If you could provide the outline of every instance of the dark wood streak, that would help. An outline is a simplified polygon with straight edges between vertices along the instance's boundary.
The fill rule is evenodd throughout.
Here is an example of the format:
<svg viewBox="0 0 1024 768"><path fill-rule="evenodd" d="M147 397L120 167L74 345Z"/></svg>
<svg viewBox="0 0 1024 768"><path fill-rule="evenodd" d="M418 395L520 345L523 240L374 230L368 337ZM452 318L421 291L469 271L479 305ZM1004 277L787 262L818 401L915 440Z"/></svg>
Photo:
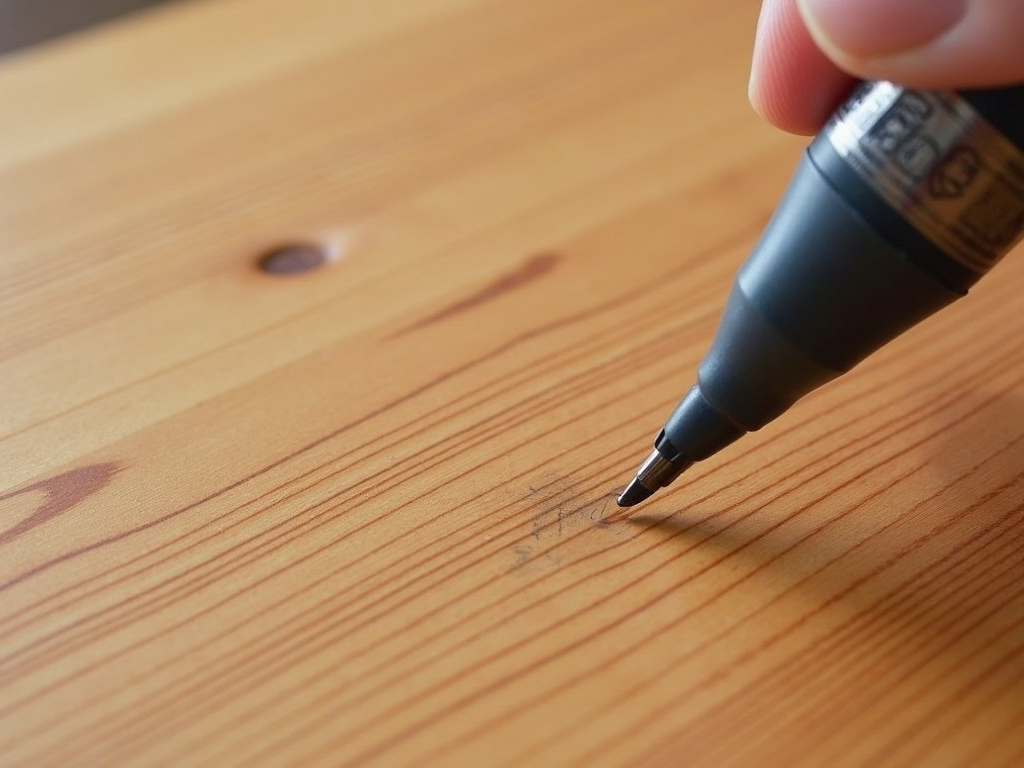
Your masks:
<svg viewBox="0 0 1024 768"><path fill-rule="evenodd" d="M113 462L108 462L80 467L20 489L0 495L0 502L22 495L40 492L46 495L42 504L31 514L0 533L0 544L4 544L63 513L76 506L89 496L103 489L123 467Z"/></svg>
<svg viewBox="0 0 1024 768"><path fill-rule="evenodd" d="M399 338L412 332L437 323L476 308L509 292L520 288L551 272L561 258L558 254L547 252L532 256L516 269L502 276L468 296L457 301L428 316L398 330L390 336L388 340Z"/></svg>

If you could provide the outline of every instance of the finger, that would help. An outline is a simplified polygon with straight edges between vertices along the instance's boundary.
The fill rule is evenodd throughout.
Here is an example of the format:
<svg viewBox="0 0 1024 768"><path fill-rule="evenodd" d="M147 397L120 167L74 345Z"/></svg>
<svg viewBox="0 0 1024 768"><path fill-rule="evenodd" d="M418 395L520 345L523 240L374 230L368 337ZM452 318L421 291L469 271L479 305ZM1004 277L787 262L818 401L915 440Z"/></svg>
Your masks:
<svg viewBox="0 0 1024 768"><path fill-rule="evenodd" d="M809 33L797 8L795 0L764 0L757 28L749 88L750 99L756 111L769 122L789 132L808 134L816 132L853 85L853 79L838 68L823 54Z"/></svg>
<svg viewBox="0 0 1024 768"><path fill-rule="evenodd" d="M838 66L863 78L892 80L912 87L933 88L965 88L1014 84L1024 80L1024 3L1019 0L797 0L800 12L813 39Z"/></svg>

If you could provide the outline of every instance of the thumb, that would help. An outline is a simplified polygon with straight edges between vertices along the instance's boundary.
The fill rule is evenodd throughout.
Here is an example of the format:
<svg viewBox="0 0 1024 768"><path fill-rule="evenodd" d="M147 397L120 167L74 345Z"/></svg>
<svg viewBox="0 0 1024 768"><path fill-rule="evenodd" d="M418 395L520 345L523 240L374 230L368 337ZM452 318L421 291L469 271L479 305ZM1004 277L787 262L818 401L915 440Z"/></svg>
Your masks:
<svg viewBox="0 0 1024 768"><path fill-rule="evenodd" d="M1024 3L1019 0L797 0L804 22L818 46L841 68L862 78L892 80L908 86L927 88L965 88L1017 84L1024 80Z"/></svg>

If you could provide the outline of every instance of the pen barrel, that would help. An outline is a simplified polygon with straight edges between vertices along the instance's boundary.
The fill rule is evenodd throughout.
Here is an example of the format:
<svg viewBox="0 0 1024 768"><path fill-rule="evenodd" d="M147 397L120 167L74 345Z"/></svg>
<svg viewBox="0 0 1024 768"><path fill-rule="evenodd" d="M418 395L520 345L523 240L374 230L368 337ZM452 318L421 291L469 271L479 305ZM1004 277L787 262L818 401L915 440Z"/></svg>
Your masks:
<svg viewBox="0 0 1024 768"><path fill-rule="evenodd" d="M849 370L863 358L920 321L959 298L1021 238L1024 223L1024 87L965 93L910 91L888 83L866 83L856 91L807 150L781 202L752 253L736 277L713 344L698 368L698 381L669 419L655 446L669 459L696 461L706 458L746 432L762 428L810 391Z"/></svg>
<svg viewBox="0 0 1024 768"><path fill-rule="evenodd" d="M882 82L862 84L837 112L808 151L811 158L834 188L861 214L873 229L904 253L905 257L955 291L964 293L1019 240L1024 229L1024 87L963 92L915 91Z"/></svg>

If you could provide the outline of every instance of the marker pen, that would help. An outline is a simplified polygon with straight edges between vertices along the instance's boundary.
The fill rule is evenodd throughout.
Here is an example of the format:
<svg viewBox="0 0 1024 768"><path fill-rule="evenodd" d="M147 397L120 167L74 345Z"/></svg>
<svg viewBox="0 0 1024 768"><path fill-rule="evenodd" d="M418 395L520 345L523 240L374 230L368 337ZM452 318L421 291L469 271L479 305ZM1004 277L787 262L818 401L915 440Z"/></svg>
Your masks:
<svg viewBox="0 0 1024 768"><path fill-rule="evenodd" d="M1024 86L962 92L910 90L882 80L860 84L809 146L783 198L752 253L735 278L714 342L697 369L697 382L677 406L654 441L654 448L618 499L619 506L634 506L671 482L694 463L715 454L747 432L762 428L810 391L850 370L869 354L915 324L963 296L1024 235Z"/></svg>

